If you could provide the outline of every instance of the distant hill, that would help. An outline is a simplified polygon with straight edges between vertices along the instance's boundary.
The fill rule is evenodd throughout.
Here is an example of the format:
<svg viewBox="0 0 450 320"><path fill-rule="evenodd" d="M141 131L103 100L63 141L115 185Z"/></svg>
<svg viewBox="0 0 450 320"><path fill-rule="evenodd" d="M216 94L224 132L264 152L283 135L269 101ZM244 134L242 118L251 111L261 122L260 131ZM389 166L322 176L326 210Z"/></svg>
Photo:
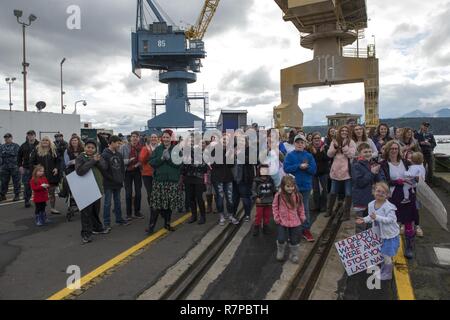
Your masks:
<svg viewBox="0 0 450 320"><path fill-rule="evenodd" d="M426 117L430 118L443 117L450 117L450 108L444 108L432 113L427 113L417 109L402 116L402 118L421 118Z"/></svg>
<svg viewBox="0 0 450 320"><path fill-rule="evenodd" d="M425 121L429 122L431 126L430 129L431 132L436 135L450 135L450 116L446 117L413 117L407 118L385 119L380 120L381 123L385 123L389 126L399 127L401 128L408 127L412 128L416 130L420 129L421 123ZM315 132L317 131L324 135L326 134L328 127L326 126L305 126L304 129L306 133ZM437 112L442 112L442 114L445 114L446 110L450 111L450 109L442 109Z"/></svg>
<svg viewBox="0 0 450 320"><path fill-rule="evenodd" d="M431 117L431 114L424 112L420 110L414 110L402 116L402 118L418 118L427 117Z"/></svg>

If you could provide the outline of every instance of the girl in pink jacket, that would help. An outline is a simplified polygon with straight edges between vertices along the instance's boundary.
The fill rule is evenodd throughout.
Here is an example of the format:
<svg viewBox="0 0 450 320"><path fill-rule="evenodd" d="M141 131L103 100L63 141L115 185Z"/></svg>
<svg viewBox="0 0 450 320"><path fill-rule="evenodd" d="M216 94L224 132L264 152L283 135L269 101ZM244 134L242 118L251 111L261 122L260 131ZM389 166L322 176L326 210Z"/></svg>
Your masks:
<svg viewBox="0 0 450 320"><path fill-rule="evenodd" d="M351 162L355 155L356 151L356 144L350 137L350 128L347 126L342 126L337 130L336 138L331 142L327 153L328 157L332 159L332 163L330 172L331 184L331 189L329 195L327 211L325 217L330 217L334 215L334 206L337 198L337 194L339 190L345 189L344 211L343 220L350 220L350 212L352 200L352 189L351 166Z"/></svg>
<svg viewBox="0 0 450 320"><path fill-rule="evenodd" d="M306 220L302 195L298 192L294 176L287 175L282 179L279 192L275 195L274 200L272 205L272 209L274 220L277 225L277 261L284 261L285 250L288 239L290 240L290 254L289 259L294 263L298 263L299 260L298 255L301 231L301 226Z"/></svg>

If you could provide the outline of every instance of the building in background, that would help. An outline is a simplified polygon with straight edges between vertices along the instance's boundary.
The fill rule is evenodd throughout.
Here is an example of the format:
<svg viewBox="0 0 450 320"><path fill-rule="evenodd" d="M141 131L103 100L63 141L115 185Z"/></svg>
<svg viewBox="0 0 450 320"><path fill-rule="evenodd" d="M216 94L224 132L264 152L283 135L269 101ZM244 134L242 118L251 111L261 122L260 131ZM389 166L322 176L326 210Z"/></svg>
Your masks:
<svg viewBox="0 0 450 320"><path fill-rule="evenodd" d="M62 132L66 141L73 133L80 134L80 115L43 112L31 112L0 110L0 135L2 138L5 133L12 133L15 143L20 143L24 141L26 136L26 132L33 129L36 133L39 140L44 136L48 136L53 140L54 135Z"/></svg>

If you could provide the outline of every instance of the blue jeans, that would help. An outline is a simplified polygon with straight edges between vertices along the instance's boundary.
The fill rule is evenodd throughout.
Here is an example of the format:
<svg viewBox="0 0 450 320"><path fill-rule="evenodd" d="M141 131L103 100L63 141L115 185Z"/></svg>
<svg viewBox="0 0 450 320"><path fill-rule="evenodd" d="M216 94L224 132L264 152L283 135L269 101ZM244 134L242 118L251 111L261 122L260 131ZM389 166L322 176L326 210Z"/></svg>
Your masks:
<svg viewBox="0 0 450 320"><path fill-rule="evenodd" d="M224 212L224 207L223 202L225 198L226 202L226 205L228 214L233 214L234 207L233 202L233 182L225 183L219 182L221 183L214 183L214 188L216 196L216 204L217 210L219 214L223 214Z"/></svg>
<svg viewBox="0 0 450 320"><path fill-rule="evenodd" d="M251 213L252 205L252 198L251 200L252 192L252 186L251 184L243 183L238 183L240 184L233 183L233 199L234 207L233 214L236 216L240 200L238 200L242 199L243 206L245 214L245 216L250 217Z"/></svg>
<svg viewBox="0 0 450 320"><path fill-rule="evenodd" d="M324 175L314 176L313 179L313 196L315 208L317 210L322 209L326 209L327 204L328 188L328 174L322 174ZM322 188L322 192L320 192L320 185Z"/></svg>
<svg viewBox="0 0 450 320"><path fill-rule="evenodd" d="M330 194L337 194L342 187L343 185L345 188L345 196L349 197L352 196L352 179L345 180L341 181L330 179L332 180Z"/></svg>
<svg viewBox="0 0 450 320"><path fill-rule="evenodd" d="M32 192L30 184L31 176L31 171L28 169L24 169L24 172L22 176L22 181L24 189L24 198L25 202L29 202L32 196Z"/></svg>
<svg viewBox="0 0 450 320"><path fill-rule="evenodd" d="M104 199L104 211L103 218L105 227L106 226L110 226L111 222L110 216L111 208L111 201L113 196L114 198L114 203L115 223L119 223L123 221L121 209L121 202L120 197L121 189L105 189L104 192L105 192Z"/></svg>
<svg viewBox="0 0 450 320"><path fill-rule="evenodd" d="M300 191L301 194L303 198L304 209L305 211L306 220L302 226L304 230L309 230L311 226L310 212L309 207L309 201L311 190L307 190L309 191Z"/></svg>
<svg viewBox="0 0 450 320"><path fill-rule="evenodd" d="M127 217L131 218L132 214L132 209L133 187L134 183L135 198L134 196L134 211L135 215L139 214L141 209L141 201L142 179L140 170L135 170L133 171L126 171L125 176L125 181L126 205L126 209Z"/></svg>
<svg viewBox="0 0 450 320"><path fill-rule="evenodd" d="M277 241L282 244L283 244L289 241L291 245L298 245L300 242L301 226L289 228L290 227L286 227L279 225L277 225Z"/></svg>

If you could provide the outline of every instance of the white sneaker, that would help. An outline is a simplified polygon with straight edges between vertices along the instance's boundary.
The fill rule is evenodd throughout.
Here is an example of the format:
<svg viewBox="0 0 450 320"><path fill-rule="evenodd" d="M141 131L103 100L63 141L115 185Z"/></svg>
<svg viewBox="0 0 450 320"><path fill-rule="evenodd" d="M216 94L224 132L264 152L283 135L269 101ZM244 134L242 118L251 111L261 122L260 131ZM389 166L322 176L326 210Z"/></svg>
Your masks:
<svg viewBox="0 0 450 320"><path fill-rule="evenodd" d="M244 221L245 222L249 222L250 221L250 217L249 216L245 216Z"/></svg>
<svg viewBox="0 0 450 320"><path fill-rule="evenodd" d="M220 227L221 226L224 226L225 225L225 221L226 221L224 217L222 215L219 222Z"/></svg>
<svg viewBox="0 0 450 320"><path fill-rule="evenodd" d="M235 225L239 224L239 220L235 219L237 218L231 217L230 220L231 223Z"/></svg>
<svg viewBox="0 0 450 320"><path fill-rule="evenodd" d="M415 232L416 230L416 234L418 237L422 237L424 236L423 231L420 226L416 226Z"/></svg>

